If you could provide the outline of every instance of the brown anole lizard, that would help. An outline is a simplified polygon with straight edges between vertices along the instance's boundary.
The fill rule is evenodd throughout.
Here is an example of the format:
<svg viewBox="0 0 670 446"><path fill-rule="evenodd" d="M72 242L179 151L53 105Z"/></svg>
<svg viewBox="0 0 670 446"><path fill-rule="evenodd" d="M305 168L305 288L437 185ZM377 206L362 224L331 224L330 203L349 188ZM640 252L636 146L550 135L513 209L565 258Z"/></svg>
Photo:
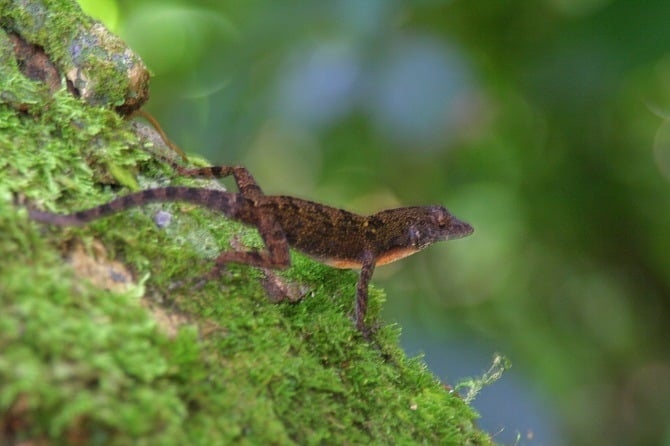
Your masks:
<svg viewBox="0 0 670 446"><path fill-rule="evenodd" d="M290 196L265 195L245 167L224 166L189 169L174 165L178 172L184 176L221 178L233 175L239 190L238 194L212 189L179 186L148 189L117 198L103 205L66 215L51 213L30 209L29 214L32 220L61 226L78 225L118 212L153 202L190 202L221 213L232 219L257 228L265 244L265 249L240 251L232 250L222 252L215 260L215 265L205 277L208 281L218 277L226 263L233 262L271 269L287 269L290 265L289 247L332 267L349 269L361 268L356 290L355 315L356 326L364 335L368 334L364 320L367 309L368 285L376 266L392 262L417 252L435 242L464 237L472 233L473 229L470 225L457 219L442 206L421 206L390 209L366 216L359 215L340 209Z"/></svg>

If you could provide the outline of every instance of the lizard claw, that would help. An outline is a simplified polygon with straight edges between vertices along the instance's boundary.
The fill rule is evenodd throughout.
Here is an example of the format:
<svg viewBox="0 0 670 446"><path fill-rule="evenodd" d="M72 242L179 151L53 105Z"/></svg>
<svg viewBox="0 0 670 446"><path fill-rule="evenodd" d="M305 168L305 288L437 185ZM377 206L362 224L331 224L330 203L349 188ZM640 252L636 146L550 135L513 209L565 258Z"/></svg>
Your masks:
<svg viewBox="0 0 670 446"><path fill-rule="evenodd" d="M301 284L287 281L268 269L262 269L262 277L260 281L270 301L274 303L282 302L283 301L296 302L302 299L308 292L308 288Z"/></svg>

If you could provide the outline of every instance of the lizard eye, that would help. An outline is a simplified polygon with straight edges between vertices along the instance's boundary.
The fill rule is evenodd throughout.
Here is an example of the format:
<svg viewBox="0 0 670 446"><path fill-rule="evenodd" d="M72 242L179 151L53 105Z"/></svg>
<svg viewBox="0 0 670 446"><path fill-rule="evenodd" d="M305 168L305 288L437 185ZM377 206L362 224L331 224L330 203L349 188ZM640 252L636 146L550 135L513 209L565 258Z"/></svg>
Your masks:
<svg viewBox="0 0 670 446"><path fill-rule="evenodd" d="M445 208L439 208L439 212L434 213L434 219L436 220L438 228L443 229L446 227L449 220L449 215Z"/></svg>

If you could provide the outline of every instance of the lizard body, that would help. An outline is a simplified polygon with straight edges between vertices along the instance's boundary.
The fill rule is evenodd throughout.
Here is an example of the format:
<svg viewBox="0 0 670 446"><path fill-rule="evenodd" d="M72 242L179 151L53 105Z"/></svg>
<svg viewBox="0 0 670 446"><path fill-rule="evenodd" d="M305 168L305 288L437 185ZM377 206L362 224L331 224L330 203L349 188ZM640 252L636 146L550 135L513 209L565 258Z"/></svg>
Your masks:
<svg viewBox="0 0 670 446"><path fill-rule="evenodd" d="M29 214L33 220L61 226L78 225L151 202L172 202L181 201L200 205L223 214L229 218L257 228L265 244L266 250L224 251L215 259L215 265L206 278L211 279L217 277L226 263L235 262L263 268L284 269L290 266L289 246L325 264L338 268L360 268L361 272L358 280L355 311L356 326L361 332L366 333L364 319L367 309L368 285L376 266L392 262L412 254L438 241L464 237L474 232L470 225L457 219L442 206L420 206L391 209L364 216L311 201L289 196L265 195L245 167L224 166L190 169L174 166L184 176L221 178L233 174L240 193L191 187L164 187L135 192L90 209L67 215L56 214L30 209Z"/></svg>

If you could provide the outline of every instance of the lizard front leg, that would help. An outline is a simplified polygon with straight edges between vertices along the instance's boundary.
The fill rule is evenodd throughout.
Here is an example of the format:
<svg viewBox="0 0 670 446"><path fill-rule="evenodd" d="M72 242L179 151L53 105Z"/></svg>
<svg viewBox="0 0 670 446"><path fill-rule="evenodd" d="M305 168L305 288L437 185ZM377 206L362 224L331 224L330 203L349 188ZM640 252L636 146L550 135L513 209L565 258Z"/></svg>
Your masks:
<svg viewBox="0 0 670 446"><path fill-rule="evenodd" d="M368 302L368 287L375 268L375 259L371 252L367 251L364 255L362 266L357 284L355 308L355 319L357 328L366 338L370 335L369 331L365 325L365 316L367 312Z"/></svg>

